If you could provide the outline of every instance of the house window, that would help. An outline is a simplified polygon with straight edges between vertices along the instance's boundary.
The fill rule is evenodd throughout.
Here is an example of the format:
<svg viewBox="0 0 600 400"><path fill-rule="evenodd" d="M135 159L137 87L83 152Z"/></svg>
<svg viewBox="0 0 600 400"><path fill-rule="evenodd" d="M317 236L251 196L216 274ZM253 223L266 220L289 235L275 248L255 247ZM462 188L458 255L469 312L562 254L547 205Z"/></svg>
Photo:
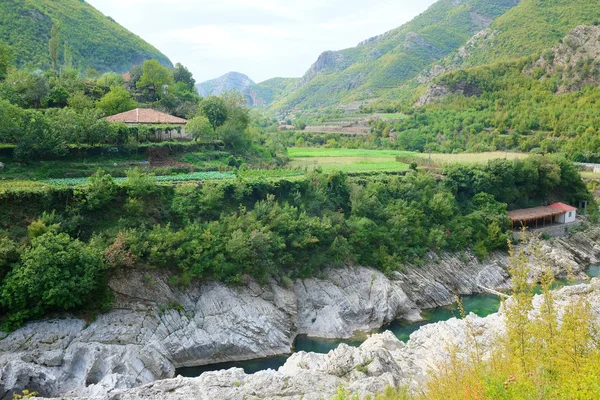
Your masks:
<svg viewBox="0 0 600 400"><path fill-rule="evenodd" d="M568 215L569 218L573 217L572 216L572 212L569 212Z"/></svg>

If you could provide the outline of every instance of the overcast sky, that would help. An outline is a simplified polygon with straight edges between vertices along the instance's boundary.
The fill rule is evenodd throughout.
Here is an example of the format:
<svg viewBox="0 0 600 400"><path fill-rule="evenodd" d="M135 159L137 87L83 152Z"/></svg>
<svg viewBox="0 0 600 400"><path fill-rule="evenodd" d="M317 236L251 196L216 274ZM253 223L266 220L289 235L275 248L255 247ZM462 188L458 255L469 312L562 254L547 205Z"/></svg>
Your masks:
<svg viewBox="0 0 600 400"><path fill-rule="evenodd" d="M436 0L210 0L87 0L92 5L159 49L175 63L180 62L192 71L196 80L200 82L220 76L230 71L242 72L257 82L274 77L301 77L322 52L356 46L359 42L397 27L408 21L429 7Z"/></svg>

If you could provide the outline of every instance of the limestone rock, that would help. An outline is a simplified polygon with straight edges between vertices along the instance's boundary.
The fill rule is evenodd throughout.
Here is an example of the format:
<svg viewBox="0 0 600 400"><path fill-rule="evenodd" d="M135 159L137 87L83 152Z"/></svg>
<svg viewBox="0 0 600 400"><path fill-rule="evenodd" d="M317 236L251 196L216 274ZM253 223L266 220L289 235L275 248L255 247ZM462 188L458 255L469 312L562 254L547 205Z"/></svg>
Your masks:
<svg viewBox="0 0 600 400"><path fill-rule="evenodd" d="M26 389L48 396L83 397L131 396L165 390L180 385L171 393L182 393L180 398L234 398L239 394L266 398L284 393L283 398L321 398L342 383L361 393L370 393L404 378L409 384L424 379L424 372L443 344L440 340L460 337L461 322L451 320L441 325L428 325L412 335L411 341L405 346L389 333L372 337L357 350L343 345L327 355L303 353L294 354L280 371L265 371L248 377L241 371L204 374L196 379L174 378L176 368L250 359L289 353L297 334L329 338L348 338L358 331L369 331L397 319L419 320L421 309L453 304L455 293L466 295L482 292L481 287L504 289L510 286L506 269L508 261L505 253L494 253L482 264L471 255L430 254L423 266L410 266L388 278L379 271L362 267L348 267L329 271L324 279L308 279L296 282L289 289L274 282L262 286L251 280L236 288L215 282L193 285L183 291L168 285L169 277L155 271L150 276L144 271L133 271L124 276L118 276L109 284L116 294L115 309L90 323L72 318L33 322L14 332L0 336L0 399L12 398L12 393ZM568 269L579 276L586 265L600 263L600 229L593 229L544 243L544 251L557 275L564 275ZM117 392L147 384L138 392ZM186 397L191 393L200 393L199 397Z"/></svg>

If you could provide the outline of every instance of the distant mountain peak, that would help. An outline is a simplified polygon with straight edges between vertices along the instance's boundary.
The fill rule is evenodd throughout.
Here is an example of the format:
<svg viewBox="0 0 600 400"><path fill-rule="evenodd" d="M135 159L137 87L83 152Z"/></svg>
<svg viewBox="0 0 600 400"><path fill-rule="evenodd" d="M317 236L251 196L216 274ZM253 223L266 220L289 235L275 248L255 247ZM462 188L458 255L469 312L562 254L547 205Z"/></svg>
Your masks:
<svg viewBox="0 0 600 400"><path fill-rule="evenodd" d="M220 77L197 84L198 91L201 96L218 95L226 91L232 90L236 90L242 93L249 87L255 85L255 82L245 74L233 71L225 74Z"/></svg>

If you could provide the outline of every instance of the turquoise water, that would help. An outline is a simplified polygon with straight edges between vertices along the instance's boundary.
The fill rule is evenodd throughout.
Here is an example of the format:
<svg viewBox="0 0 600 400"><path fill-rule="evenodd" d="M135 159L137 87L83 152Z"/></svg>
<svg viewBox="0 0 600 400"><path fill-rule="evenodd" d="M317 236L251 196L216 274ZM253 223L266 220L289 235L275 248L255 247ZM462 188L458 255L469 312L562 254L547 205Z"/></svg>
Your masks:
<svg viewBox="0 0 600 400"><path fill-rule="evenodd" d="M381 331L390 330L402 341L408 341L410 335L421 327L428 324L448 320L454 317L460 318L460 312L456 303L450 306L440 307L435 309L423 311L422 313L423 321L415 323L410 323L403 321L395 321L387 327L381 329ZM478 294L480 295L464 296L462 300L464 311L468 314L472 312L481 317L485 317L498 311L502 300L498 296L490 294Z"/></svg>
<svg viewBox="0 0 600 400"><path fill-rule="evenodd" d="M590 278L595 278L600 277L600 265L596 265L589 268L587 272L588 276L592 277Z"/></svg>
<svg viewBox="0 0 600 400"><path fill-rule="evenodd" d="M392 331L397 338L405 342L409 340L410 335L421 327L428 324L448 320L454 317L460 318L460 313L456 304L449 306L428 310L422 312L423 321L412 323L404 321L396 321L385 327L381 328L378 332ZM175 372L187 377L196 377L205 372L233 368L231 367L243 368L246 373L252 373L270 368L277 369L284 364L289 355L272 357L246 361L207 365L202 367L180 368ZM364 341L359 339L351 340L335 340L312 338L302 335L296 338L294 345L294 351L302 351L320 353L324 354L336 348L342 343L357 347ZM463 308L467 314L472 312L483 318L498 311L501 301L498 296L490 294L477 294L479 295L466 296L462 298ZM587 274L591 277L600 277L600 265L589 267ZM564 280L557 280L552 287L557 288L575 283ZM541 291L537 287L536 292Z"/></svg>

